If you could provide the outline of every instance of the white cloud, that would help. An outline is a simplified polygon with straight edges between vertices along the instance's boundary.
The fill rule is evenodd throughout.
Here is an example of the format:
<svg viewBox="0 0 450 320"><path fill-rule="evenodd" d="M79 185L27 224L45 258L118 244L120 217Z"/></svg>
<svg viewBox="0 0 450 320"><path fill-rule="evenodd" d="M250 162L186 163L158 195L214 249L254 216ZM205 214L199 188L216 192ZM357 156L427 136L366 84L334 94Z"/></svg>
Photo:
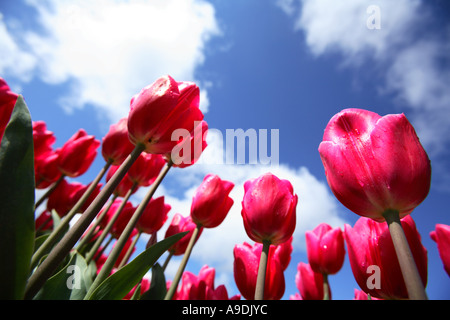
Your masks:
<svg viewBox="0 0 450 320"><path fill-rule="evenodd" d="M278 6L294 20L293 29L304 33L305 41L314 56L319 57L332 53L340 55L343 66L364 69L363 63L369 64L382 75L381 82L378 86L380 94L393 97L393 102L399 107L391 113L405 112L413 124L424 146L431 158L436 160L448 157L448 146L450 142L450 92L447 87L450 79L449 48L450 33L449 25L438 28L433 25L432 10L425 1L415 0L401 0L397 1L383 0L348 0L344 1L322 0L278 0ZM370 30L366 24L372 13L368 13L367 8L372 5L378 6L380 15L380 29ZM433 168L443 172L437 178L435 186L447 184L440 178L448 177L448 169L436 161Z"/></svg>
<svg viewBox="0 0 450 320"><path fill-rule="evenodd" d="M206 42L212 37L221 34L215 19L214 6L202 0L191 0L187 1L171 0L143 1L139 0L127 1L49 1L47 6L38 1L28 0L29 4L37 9L39 22L46 33L32 30L12 35L6 28L4 23L0 25L1 52L5 52L8 60L0 62L0 70L8 71L24 80L29 80L32 75L36 75L47 83L54 84L70 81L72 85L70 93L62 99L63 106L69 111L90 103L109 116L108 122L114 121L128 113L130 97L162 75L169 74L179 81L195 81L195 70L205 60L204 51ZM206 90L202 90L202 110L207 111L208 103ZM22 69L16 70L17 60L24 61Z"/></svg>

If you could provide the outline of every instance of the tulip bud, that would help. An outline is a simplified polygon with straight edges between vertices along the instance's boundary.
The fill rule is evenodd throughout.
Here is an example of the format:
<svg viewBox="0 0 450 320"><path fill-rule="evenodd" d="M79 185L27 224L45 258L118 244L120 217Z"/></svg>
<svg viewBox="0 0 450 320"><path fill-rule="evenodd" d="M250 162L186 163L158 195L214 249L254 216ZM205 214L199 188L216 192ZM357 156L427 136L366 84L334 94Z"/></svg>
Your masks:
<svg viewBox="0 0 450 320"><path fill-rule="evenodd" d="M168 213L172 207L168 204L164 203L164 196L160 197L155 199L152 198L146 206L142 214L137 222L136 227L139 231L149 234L159 230L168 218Z"/></svg>
<svg viewBox="0 0 450 320"><path fill-rule="evenodd" d="M122 118L116 124L112 124L107 134L103 137L102 142L102 155L106 162L112 161L111 162L112 165L120 165L133 150L134 146L130 141L128 137L127 118Z"/></svg>
<svg viewBox="0 0 450 320"><path fill-rule="evenodd" d="M340 228L333 228L325 223L321 223L312 231L306 231L306 243L308 260L311 267L314 271L326 274L335 274L342 268L344 261L345 253L343 233Z"/></svg>
<svg viewBox="0 0 450 320"><path fill-rule="evenodd" d="M191 82L176 82L171 76L163 76L150 85L142 89L140 93L136 95L131 99L130 110L128 118L128 128L130 141L134 144L144 144L146 153L166 154L170 153L179 140L172 140L172 133L177 129L186 129L189 133L193 131L195 121L203 121L203 114L199 108L199 89L197 85Z"/></svg>
<svg viewBox="0 0 450 320"><path fill-rule="evenodd" d="M374 297L384 299L408 299L408 294L392 240L386 223L379 223L369 218L360 217L352 229L349 225L345 225L345 229L344 234L347 245L348 254L352 271L356 281L362 290ZM401 220L401 224L418 270L424 287L426 286L427 280L427 251L421 242L421 237L417 230L414 222L409 214Z"/></svg>
<svg viewBox="0 0 450 320"><path fill-rule="evenodd" d="M213 228L222 223L228 213L234 202L232 198L228 196L234 186L232 182L221 180L219 176L211 174L207 174L202 183L197 189L192 201L190 214L193 222L206 228Z"/></svg>
<svg viewBox="0 0 450 320"><path fill-rule="evenodd" d="M378 221L384 221L383 213L388 210L394 210L399 212L401 218L408 214L425 199L429 191L431 178L431 168L429 159L418 138L414 129L407 119L403 114L393 114L382 117L375 113L369 111L357 109L345 109L332 117L325 130L323 140L320 144L319 151L325 170L327 180L332 191L341 203L356 214L374 219Z"/></svg>
<svg viewBox="0 0 450 320"><path fill-rule="evenodd" d="M241 245L235 245L233 252L234 256L234 263L233 268L235 281L238 288L243 297L248 300L252 300L255 298L255 294L259 264L263 247L260 243L256 243L252 246L245 242ZM264 300L277 300L281 299L285 291L285 282L283 266L278 255L276 252L275 246L271 246L269 253L269 256L264 287Z"/></svg>
<svg viewBox="0 0 450 320"><path fill-rule="evenodd" d="M450 226L443 224L436 224L435 230L430 233L431 239L436 242L440 257L444 265L444 269L450 277Z"/></svg>
<svg viewBox="0 0 450 320"><path fill-rule="evenodd" d="M184 254L186 250L194 230L196 228L196 224L192 220L190 216L184 217L181 214L177 213L173 216L171 223L167 229L165 235L165 239L173 235L183 232L189 231L189 233L187 234L173 245L169 250L174 255L180 255ZM201 228L197 237L198 240L203 229L203 228Z"/></svg>
<svg viewBox="0 0 450 320"><path fill-rule="evenodd" d="M165 163L165 162L162 156L158 154L141 153L135 161L130 168L127 173L128 179L134 183L138 186L143 186L143 187L151 185L155 181L159 174Z"/></svg>
<svg viewBox="0 0 450 320"><path fill-rule="evenodd" d="M94 136L88 135L84 129L79 129L62 147L59 153L59 168L64 175L71 177L78 177L87 171L97 155L97 149L100 145L100 141L96 140Z"/></svg>
<svg viewBox="0 0 450 320"><path fill-rule="evenodd" d="M297 195L293 195L293 188L290 182L286 180L281 180L272 174L268 173L255 179L245 182L244 186L245 192L242 204L242 215L246 232L249 237L253 240L261 243L265 240L273 244L279 244L289 240L294 231L296 223L296 207L298 199Z"/></svg>
<svg viewBox="0 0 450 320"><path fill-rule="evenodd" d="M323 274L319 272L315 272L310 265L302 262L297 265L297 272L295 278L295 282L298 290L299 290L302 300L323 300L324 295ZM331 300L331 291L328 286L328 295Z"/></svg>

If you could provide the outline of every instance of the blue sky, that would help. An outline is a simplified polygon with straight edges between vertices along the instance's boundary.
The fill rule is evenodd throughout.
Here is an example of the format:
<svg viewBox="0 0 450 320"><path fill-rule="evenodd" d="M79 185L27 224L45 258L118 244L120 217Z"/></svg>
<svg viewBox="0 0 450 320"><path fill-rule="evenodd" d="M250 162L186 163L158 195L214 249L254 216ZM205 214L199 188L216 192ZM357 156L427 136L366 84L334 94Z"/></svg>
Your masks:
<svg viewBox="0 0 450 320"><path fill-rule="evenodd" d="M106 134L109 125L127 114L131 96L163 74L171 74L176 80L196 81L201 88L201 107L211 130L208 138L210 143L200 163L189 168L171 170L158 192L172 205L171 213L188 214L192 193L206 174L212 172L236 184L231 194L235 203L223 224L215 229L206 229L195 247L187 269L195 273L205 264L216 268L216 284L226 284L230 295L238 293L232 275L232 249L235 244L250 240L243 229L240 211L244 182L268 171L292 182L299 199L293 254L290 266L286 272L286 299L297 292L294 281L297 263L307 261L304 244L304 233L324 221L334 226L353 225L358 217L336 201L328 187L317 149L327 122L334 114L347 107L365 108L380 114L404 113L413 124L431 160L433 169L432 186L428 198L412 213L428 253L429 265L427 292L431 299L450 299L450 279L444 271L436 246L429 236L436 223L450 224L447 202L449 197L450 93L450 26L448 19L450 8L448 1L379 0L317 1L307 0L127 1L2 1L0 5L0 74L15 91L24 95L34 120L44 120L57 138L55 147L60 146L81 127L99 139ZM223 149L227 130L267 129L279 129L279 166L265 166L258 164L216 164L213 157L230 151ZM346 257L343 269L329 279L334 299L353 299L353 288L357 288ZM380 7L381 29L369 30L365 24L370 15L366 10L371 4ZM88 172L76 180L89 183L105 161L99 156ZM175 273L179 260L173 259L169 265L167 278ZM146 191L142 190L132 198L136 205Z"/></svg>

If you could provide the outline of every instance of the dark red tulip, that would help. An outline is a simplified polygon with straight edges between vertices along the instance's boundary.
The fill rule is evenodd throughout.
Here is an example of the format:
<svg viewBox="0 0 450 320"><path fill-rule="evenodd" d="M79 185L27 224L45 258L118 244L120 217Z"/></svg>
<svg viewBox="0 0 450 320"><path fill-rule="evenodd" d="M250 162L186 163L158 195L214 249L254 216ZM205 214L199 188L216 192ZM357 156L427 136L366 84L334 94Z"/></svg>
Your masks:
<svg viewBox="0 0 450 320"><path fill-rule="evenodd" d="M8 84L4 79L0 77L0 142L1 142L5 129L9 121L16 102L19 94L12 92Z"/></svg>
<svg viewBox="0 0 450 320"><path fill-rule="evenodd" d="M97 154L97 150L100 145L100 141L96 140L94 136L88 135L84 129L79 129L62 147L59 153L59 168L64 175L71 177L78 177L87 171L95 159Z"/></svg>
<svg viewBox="0 0 450 320"><path fill-rule="evenodd" d="M168 213L172 207L163 201L166 199L162 196L154 199L152 198L146 206L142 214L137 222L136 227L139 231L147 234L151 234L154 232L159 230L168 218Z"/></svg>

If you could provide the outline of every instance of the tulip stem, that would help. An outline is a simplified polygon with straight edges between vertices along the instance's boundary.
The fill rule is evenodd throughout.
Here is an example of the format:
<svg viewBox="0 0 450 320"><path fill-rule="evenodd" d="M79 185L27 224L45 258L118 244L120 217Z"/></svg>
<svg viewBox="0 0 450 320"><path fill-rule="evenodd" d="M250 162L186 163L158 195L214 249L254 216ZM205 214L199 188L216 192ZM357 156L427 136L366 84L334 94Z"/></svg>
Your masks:
<svg viewBox="0 0 450 320"><path fill-rule="evenodd" d="M33 255L32 257L31 264L33 266L37 265L38 262L55 243L59 239L61 238L67 227L72 219L95 189L102 178L107 171L112 162L107 162L104 166L100 171L96 177L91 183L82 196L61 221L57 227L53 230L49 236Z"/></svg>
<svg viewBox="0 0 450 320"><path fill-rule="evenodd" d="M162 269L164 272L168 264L173 256L173 251L169 251L169 252L168 256L167 256L165 261L162 267Z"/></svg>
<svg viewBox="0 0 450 320"><path fill-rule="evenodd" d="M87 264L92 260L101 244L110 232L114 224L118 218L126 204L133 191L134 188L131 188L127 193L122 201L120 205L114 213L112 217L108 222L106 226L100 235L96 240L93 246L90 250L85 259Z"/></svg>
<svg viewBox="0 0 450 320"><path fill-rule="evenodd" d="M265 281L267 268L269 251L270 245L270 241L266 240L263 240L263 245L260 260L258 271L256 286L255 291L255 300L263 300L264 296Z"/></svg>
<svg viewBox="0 0 450 320"><path fill-rule="evenodd" d="M66 175L62 174L61 175L55 183L46 191L44 195L42 195L40 199L35 203L35 210L42 204L63 180L64 180L65 176Z"/></svg>
<svg viewBox="0 0 450 320"><path fill-rule="evenodd" d="M69 231L64 236L58 244L53 249L44 261L38 267L28 280L27 286L25 290L25 299L32 299L64 259L92 222L99 211L106 202L133 163L145 149L145 144L137 144L135 148L119 167L119 168L96 197Z"/></svg>
<svg viewBox="0 0 450 320"><path fill-rule="evenodd" d="M192 235L185 252L181 261L179 267L175 276L168 291L167 292L165 297L164 300L172 300L177 288L188 261L193 248L196 241L199 235L202 225L198 224L197 225L196 227L193 231Z"/></svg>
<svg viewBox="0 0 450 320"><path fill-rule="evenodd" d="M120 263L118 267L118 269L122 268L127 262L131 256L133 252L133 248L134 248L142 233L140 230L139 232L135 237L129 247L126 253Z"/></svg>
<svg viewBox="0 0 450 320"><path fill-rule="evenodd" d="M328 274L326 273L322 273L323 279L323 290L324 294L323 296L323 300L330 300L329 291L329 287Z"/></svg>
<svg viewBox="0 0 450 320"><path fill-rule="evenodd" d="M383 213L383 215L386 220L394 246L401 270L408 294L410 300L428 300L426 292L409 246L403 229L401 223L398 210L388 210Z"/></svg>
<svg viewBox="0 0 450 320"><path fill-rule="evenodd" d="M90 297L97 287L109 276L111 271L121 252L125 246L131 234L143 212L148 203L154 194L156 190L173 164L170 160L159 174L155 181L151 186L144 198L136 209L131 218L122 232L114 247L111 251L108 257L84 298L85 300L90 298Z"/></svg>

